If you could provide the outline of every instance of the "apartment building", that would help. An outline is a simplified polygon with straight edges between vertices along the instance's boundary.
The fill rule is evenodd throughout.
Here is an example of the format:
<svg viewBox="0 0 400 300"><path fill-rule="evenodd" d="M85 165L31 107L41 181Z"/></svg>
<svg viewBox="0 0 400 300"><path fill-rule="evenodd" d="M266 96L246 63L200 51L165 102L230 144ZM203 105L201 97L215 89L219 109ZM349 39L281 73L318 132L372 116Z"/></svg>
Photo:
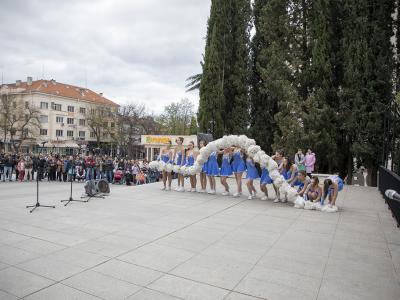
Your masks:
<svg viewBox="0 0 400 300"><path fill-rule="evenodd" d="M9 133L4 140L4 133L0 127L0 138L9 150L11 142L21 143L19 147L26 151L37 151L39 145L45 142L46 150L58 153L73 153L74 149L85 148L96 145L99 139L102 144L111 142L110 131L104 128L114 129L116 125L114 116L119 108L118 104L104 97L102 93L97 93L89 89L67 84L57 82L56 80L39 80L33 81L31 77L28 77L26 83L19 80L12 84L4 84L0 86L0 93L2 98L13 102L14 107L35 107L39 116L40 126L34 129L29 131L29 137L23 139L18 141L18 134L11 141ZM93 128L93 117L95 113L100 114L100 118L103 122L102 129L98 131Z"/></svg>

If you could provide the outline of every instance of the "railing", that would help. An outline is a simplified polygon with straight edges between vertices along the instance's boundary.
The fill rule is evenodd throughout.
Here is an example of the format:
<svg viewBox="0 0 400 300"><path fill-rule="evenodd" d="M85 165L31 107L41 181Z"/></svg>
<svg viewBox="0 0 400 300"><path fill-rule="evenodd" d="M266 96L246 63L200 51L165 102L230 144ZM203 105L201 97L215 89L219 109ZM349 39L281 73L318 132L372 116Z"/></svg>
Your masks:
<svg viewBox="0 0 400 300"><path fill-rule="evenodd" d="M379 169L379 176L378 187L390 209L392 213L392 216L396 219L398 228L400 226L400 201L392 200L386 197L385 192L388 189L392 189L400 193L400 176L384 167L380 166Z"/></svg>

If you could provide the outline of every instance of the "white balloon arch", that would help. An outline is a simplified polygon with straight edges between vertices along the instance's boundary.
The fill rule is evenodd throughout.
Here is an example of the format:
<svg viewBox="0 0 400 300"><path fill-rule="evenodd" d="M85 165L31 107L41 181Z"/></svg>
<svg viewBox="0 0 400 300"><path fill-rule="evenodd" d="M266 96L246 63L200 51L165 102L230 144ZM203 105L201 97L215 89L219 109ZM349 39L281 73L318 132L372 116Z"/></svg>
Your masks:
<svg viewBox="0 0 400 300"><path fill-rule="evenodd" d="M254 160L254 162L259 163L262 168L266 168L269 172L269 174L274 184L279 190L281 196L286 196L288 201L294 203L296 208L304 208L305 201L302 197L298 196L295 188L291 187L279 172L277 163L260 148L256 143L254 139L250 139L244 135L236 136L238 135L228 135L209 143L204 147L199 150L199 154L193 166L190 167L173 165L169 163L165 163L162 161L151 161L149 167L153 169L171 171L185 175L194 175L201 172L203 165L208 159L211 153L220 149L236 146L245 150L247 155Z"/></svg>

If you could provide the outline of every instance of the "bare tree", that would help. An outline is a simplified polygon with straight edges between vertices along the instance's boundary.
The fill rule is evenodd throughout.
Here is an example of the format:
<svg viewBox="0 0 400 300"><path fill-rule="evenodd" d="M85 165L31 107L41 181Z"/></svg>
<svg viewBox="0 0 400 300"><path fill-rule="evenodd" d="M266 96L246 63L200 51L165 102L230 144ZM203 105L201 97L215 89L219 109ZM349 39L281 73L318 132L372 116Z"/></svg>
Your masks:
<svg viewBox="0 0 400 300"><path fill-rule="evenodd" d="M10 143L13 150L15 151L15 137L18 137L21 145L24 140L31 139L35 139L39 129L40 129L39 110L35 106L28 102L17 101L17 97L14 95L6 93L1 95L0 110L0 126L3 132L4 151L8 135L9 137Z"/></svg>

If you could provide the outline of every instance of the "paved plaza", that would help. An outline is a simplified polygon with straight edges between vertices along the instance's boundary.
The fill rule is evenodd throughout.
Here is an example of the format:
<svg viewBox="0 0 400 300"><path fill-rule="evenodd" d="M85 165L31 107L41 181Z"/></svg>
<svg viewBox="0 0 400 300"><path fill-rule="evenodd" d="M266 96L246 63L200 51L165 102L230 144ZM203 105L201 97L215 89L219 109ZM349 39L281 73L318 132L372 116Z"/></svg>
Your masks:
<svg viewBox="0 0 400 300"><path fill-rule="evenodd" d="M179 299L245 300L256 299L280 300L291 299L301 300L372 299L400 299L400 232L377 189L365 187L346 187L339 197L340 212L331 214L313 211L297 210L286 204L275 204L271 201L249 200L244 196L239 199L214 195L160 191L160 184L137 186L111 186L111 194L105 199L94 199L87 203L72 203L64 208L59 200L68 198L69 184L43 182L40 186L42 204L55 204L57 208L39 208L31 214L24 206L35 202L35 183L4 183L0 182L0 299ZM75 183L74 197L78 199L83 190L83 184Z"/></svg>

